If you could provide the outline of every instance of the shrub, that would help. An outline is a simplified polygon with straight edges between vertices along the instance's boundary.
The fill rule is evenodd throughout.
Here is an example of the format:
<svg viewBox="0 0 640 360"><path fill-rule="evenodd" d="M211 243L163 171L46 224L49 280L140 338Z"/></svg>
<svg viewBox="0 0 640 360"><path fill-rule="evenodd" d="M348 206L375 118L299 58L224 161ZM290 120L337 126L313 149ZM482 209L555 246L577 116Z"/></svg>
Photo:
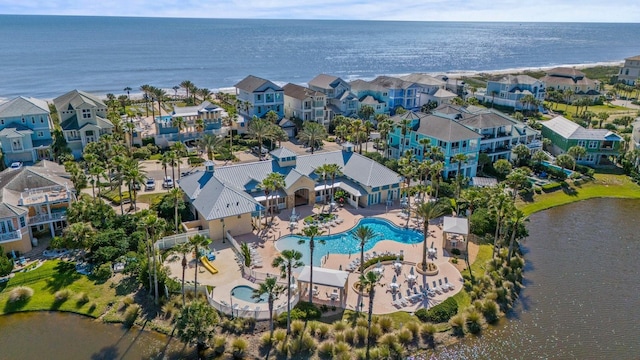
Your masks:
<svg viewBox="0 0 640 360"><path fill-rule="evenodd" d="M338 320L333 323L333 327L334 331L343 331L346 327L346 323L341 320Z"/></svg>
<svg viewBox="0 0 640 360"><path fill-rule="evenodd" d="M343 332L345 342L351 345L354 345L356 340L356 334L354 330L352 329L348 329Z"/></svg>
<svg viewBox="0 0 640 360"><path fill-rule="evenodd" d="M78 305L83 305L89 302L90 300L89 296L85 293L83 293L85 292L81 293L77 296L77 300L76 301Z"/></svg>
<svg viewBox="0 0 640 360"><path fill-rule="evenodd" d="M248 343L245 339L241 338L237 338L232 341L231 347L232 351L232 355L234 359L240 359L244 358L246 350L248 347Z"/></svg>
<svg viewBox="0 0 640 360"><path fill-rule="evenodd" d="M409 343L413 341L413 334L408 329L404 328L396 333L397 341L404 346L408 345Z"/></svg>
<svg viewBox="0 0 640 360"><path fill-rule="evenodd" d="M62 303L60 302L65 302L70 297L71 293L71 291L67 289L63 289L58 291L54 294L55 302Z"/></svg>
<svg viewBox="0 0 640 360"><path fill-rule="evenodd" d="M289 342L289 352L294 358L296 355L309 354L314 353L317 345L314 339L308 334L304 334L301 338L294 339Z"/></svg>
<svg viewBox="0 0 640 360"><path fill-rule="evenodd" d="M0 277L10 274L14 267L14 261L8 257L3 248L0 245Z"/></svg>
<svg viewBox="0 0 640 360"><path fill-rule="evenodd" d="M138 305L132 305L127 308L127 309L124 314L124 322L125 326L130 327L134 324L139 314L139 309L140 309Z"/></svg>
<svg viewBox="0 0 640 360"><path fill-rule="evenodd" d="M318 348L318 356L322 359L331 359L333 355L334 347L333 343L329 342L323 342Z"/></svg>
<svg viewBox="0 0 640 360"><path fill-rule="evenodd" d="M456 248L452 248L454 249L451 249L451 253L454 255L459 256L461 253L460 249Z"/></svg>
<svg viewBox="0 0 640 360"><path fill-rule="evenodd" d="M344 332L336 332L338 333L334 333L334 340L337 342L345 342L345 337Z"/></svg>
<svg viewBox="0 0 640 360"><path fill-rule="evenodd" d="M373 339L377 341L378 338L382 335L382 331L379 325L377 324L372 324L370 331L370 335L372 338Z"/></svg>
<svg viewBox="0 0 640 360"><path fill-rule="evenodd" d="M420 326L417 322L413 321L411 321L404 325L404 328L408 330L412 333L413 338L412 340L418 339L416 338L418 337L420 330Z"/></svg>
<svg viewBox="0 0 640 360"><path fill-rule="evenodd" d="M330 328L328 325L323 323L318 326L318 338L321 340L325 339L327 336L329 332Z"/></svg>
<svg viewBox="0 0 640 360"><path fill-rule="evenodd" d="M421 328L421 333L422 337L426 340L431 340L433 336L436 332L437 330L435 326L436 325L431 324L427 323L429 324L424 324Z"/></svg>
<svg viewBox="0 0 640 360"><path fill-rule="evenodd" d="M363 345L366 343L366 342L368 331L367 327L363 326L357 326L355 331L357 336L357 340L358 344Z"/></svg>
<svg viewBox="0 0 640 360"><path fill-rule="evenodd" d="M285 330L283 329L277 329L276 331L275 329L273 336L273 340L276 342L281 342L285 340L287 335Z"/></svg>
<svg viewBox="0 0 640 360"><path fill-rule="evenodd" d="M227 343L227 339L223 336L215 336L213 339L212 344L212 348L213 352L217 355L220 355L224 353L226 348Z"/></svg>
<svg viewBox="0 0 640 360"><path fill-rule="evenodd" d="M305 301L306 302L300 302L292 309L291 314L291 320L318 320L321 316L321 311L313 304L309 303ZM277 322L280 326L286 325L287 315L285 311L278 317Z"/></svg>
<svg viewBox="0 0 640 360"><path fill-rule="evenodd" d="M394 322L392 318L386 317L381 317L378 322L378 323L380 327L385 333L392 329L394 325Z"/></svg>
<svg viewBox="0 0 640 360"><path fill-rule="evenodd" d="M107 262L103 264L94 269L94 270L92 274L95 278L96 280L101 281L105 281L107 280L113 275L112 264L111 262Z"/></svg>
<svg viewBox="0 0 640 360"><path fill-rule="evenodd" d="M22 286L18 286L11 291L9 295L9 302L13 302L12 303L25 301L29 299L33 296L34 292L32 288Z"/></svg>
<svg viewBox="0 0 640 360"><path fill-rule="evenodd" d="M453 333L457 336L461 336L464 335L464 327L466 320L464 314L458 314L450 319L449 322L452 328Z"/></svg>
<svg viewBox="0 0 640 360"><path fill-rule="evenodd" d="M399 257L396 255L382 255L384 256L379 256L371 259L367 261L361 266L360 270L367 269L367 268L376 264L379 262L390 261L396 260ZM405 258L402 254L400 257L401 262Z"/></svg>
<svg viewBox="0 0 640 360"><path fill-rule="evenodd" d="M126 296L128 297L124 297L122 300L123 305L126 307L133 304L134 302L134 300L132 296Z"/></svg>
<svg viewBox="0 0 640 360"><path fill-rule="evenodd" d="M334 355L339 356L343 354L349 354L351 350L351 348L348 343L342 342L336 342L334 346Z"/></svg>
<svg viewBox="0 0 640 360"><path fill-rule="evenodd" d="M300 334L304 331L305 326L305 322L301 320L293 320L291 323L291 332L292 336L296 336Z"/></svg>
<svg viewBox="0 0 640 360"><path fill-rule="evenodd" d="M499 317L499 312L500 310L498 304L494 301L488 298L482 303L481 311L487 322L491 324L496 322Z"/></svg>
<svg viewBox="0 0 640 360"><path fill-rule="evenodd" d="M546 184L541 186L542 190L545 192L552 192L558 190L562 188L562 183L557 182L553 182L553 183Z"/></svg>
<svg viewBox="0 0 640 360"><path fill-rule="evenodd" d="M481 320L482 316L481 313L474 309L472 309L472 310L468 312L466 320L467 326L468 331L473 334L476 334L480 332L482 328L481 325L482 325Z"/></svg>
<svg viewBox="0 0 640 360"><path fill-rule="evenodd" d="M356 326L368 327L368 320L365 318L359 317L356 322Z"/></svg>
<svg viewBox="0 0 640 360"><path fill-rule="evenodd" d="M384 335L378 340L378 344L383 345L390 347L394 345L394 344L398 342L396 335L395 335L391 333L388 333Z"/></svg>
<svg viewBox="0 0 640 360"><path fill-rule="evenodd" d="M441 303L427 310L423 308L418 310L415 314L421 321L426 322L430 322L439 323L447 321L458 312L458 304L451 296Z"/></svg>

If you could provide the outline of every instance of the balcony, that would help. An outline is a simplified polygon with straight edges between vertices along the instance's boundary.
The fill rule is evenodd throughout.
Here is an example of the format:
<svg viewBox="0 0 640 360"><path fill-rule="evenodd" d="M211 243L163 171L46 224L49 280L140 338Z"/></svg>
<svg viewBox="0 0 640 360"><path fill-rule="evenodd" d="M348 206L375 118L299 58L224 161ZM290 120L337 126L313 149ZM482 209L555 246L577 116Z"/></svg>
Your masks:
<svg viewBox="0 0 640 360"><path fill-rule="evenodd" d="M486 154L491 154L502 153L511 151L511 146L500 146L502 147L489 148L481 149L481 151L479 152Z"/></svg>
<svg viewBox="0 0 640 360"><path fill-rule="evenodd" d="M20 230L14 230L16 231L12 231L4 233L0 233L0 242L7 242L21 239L22 235Z"/></svg>
<svg viewBox="0 0 640 360"><path fill-rule="evenodd" d="M71 196L71 192L66 186L58 185L39 188L27 190L21 193L20 196L19 205L24 206L46 203L69 201Z"/></svg>
<svg viewBox="0 0 640 360"><path fill-rule="evenodd" d="M33 217L30 217L28 221L29 225L35 225L52 222L55 221L66 220L67 216L67 214L66 210L64 211L55 212L51 214L43 214L37 215Z"/></svg>
<svg viewBox="0 0 640 360"><path fill-rule="evenodd" d="M451 148L448 154L456 155L454 154L462 153L466 153L478 151L478 147L476 146L468 146L466 147Z"/></svg>

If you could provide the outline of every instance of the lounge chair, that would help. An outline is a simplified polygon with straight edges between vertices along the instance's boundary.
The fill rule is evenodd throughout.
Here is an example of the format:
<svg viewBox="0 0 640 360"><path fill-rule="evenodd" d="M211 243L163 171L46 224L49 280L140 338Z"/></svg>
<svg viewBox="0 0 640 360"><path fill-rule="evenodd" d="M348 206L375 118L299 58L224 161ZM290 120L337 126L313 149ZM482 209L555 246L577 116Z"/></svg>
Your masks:
<svg viewBox="0 0 640 360"><path fill-rule="evenodd" d="M398 300L403 307L408 306L408 304L409 304L407 300L400 295L400 298L399 296Z"/></svg>
<svg viewBox="0 0 640 360"><path fill-rule="evenodd" d="M401 308L402 306L402 305L399 299L397 299L392 301L392 305L398 308Z"/></svg>
<svg viewBox="0 0 640 360"><path fill-rule="evenodd" d="M436 293L441 294L443 293L443 290L437 285L435 279L433 282L433 289Z"/></svg>
<svg viewBox="0 0 640 360"><path fill-rule="evenodd" d="M426 285L426 289L425 287L426 294L427 294L432 297L436 296L436 292L432 289L428 287L430 286L427 284Z"/></svg>
<svg viewBox="0 0 640 360"><path fill-rule="evenodd" d="M445 283L445 287L446 286L451 290L455 290L455 286L451 283L449 283L447 277L444 278Z"/></svg>
<svg viewBox="0 0 640 360"><path fill-rule="evenodd" d="M447 285L444 285L442 279L438 279L439 285L440 287L444 292L448 292L449 288Z"/></svg>

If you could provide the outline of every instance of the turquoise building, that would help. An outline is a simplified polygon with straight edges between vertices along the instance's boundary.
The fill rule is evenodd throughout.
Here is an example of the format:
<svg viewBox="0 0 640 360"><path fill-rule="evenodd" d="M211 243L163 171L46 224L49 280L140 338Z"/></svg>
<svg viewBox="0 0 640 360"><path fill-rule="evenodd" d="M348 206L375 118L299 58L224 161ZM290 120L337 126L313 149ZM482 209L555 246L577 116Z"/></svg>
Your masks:
<svg viewBox="0 0 640 360"><path fill-rule="evenodd" d="M52 143L52 132L53 126L48 105L44 100L20 96L0 105L0 142L4 156L5 165L17 162L35 163L39 160L51 158L50 147Z"/></svg>
<svg viewBox="0 0 640 360"><path fill-rule="evenodd" d="M274 111L278 116L278 120L284 117L284 90L279 86L268 80L250 75L235 85L237 100L240 105L239 112L246 120L250 120L255 116L262 119L269 111Z"/></svg>

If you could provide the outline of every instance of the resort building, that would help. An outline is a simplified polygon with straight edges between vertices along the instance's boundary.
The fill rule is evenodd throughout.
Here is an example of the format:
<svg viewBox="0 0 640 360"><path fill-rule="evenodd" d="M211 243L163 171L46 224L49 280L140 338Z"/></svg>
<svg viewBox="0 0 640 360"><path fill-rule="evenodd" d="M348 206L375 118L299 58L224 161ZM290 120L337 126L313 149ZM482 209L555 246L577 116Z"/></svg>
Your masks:
<svg viewBox="0 0 640 360"><path fill-rule="evenodd" d="M353 145L346 143L341 151L325 152L300 156L285 148L279 148L271 152L271 161L264 161L214 168L212 161L205 164L206 169L181 178L179 185L186 195L186 199L201 228L208 229L211 239L221 239L227 230L232 236L250 233L267 207L267 196L274 211L292 209L296 206L311 205L329 198L330 188L342 189L347 195L346 203L354 207L364 207L399 199L400 178L398 174L368 158L353 152ZM266 194L259 184L270 174L274 172L282 174L285 180L284 188ZM333 181L315 173L315 169L324 164L338 164L343 174Z"/></svg>
<svg viewBox="0 0 640 360"><path fill-rule="evenodd" d="M43 160L33 166L23 166L17 169L6 169L0 173L0 245L6 251L17 251L23 253L31 250L33 246L37 245L37 236L41 234L52 237L61 231L66 225L67 208L75 198L75 190L65 171L64 167L53 162Z"/></svg>
<svg viewBox="0 0 640 360"><path fill-rule="evenodd" d="M50 159L51 155L50 148L52 141L52 133L53 125L47 103L43 100L20 96L0 105L0 143L5 164L6 165L16 162L33 163L41 159Z"/></svg>
<svg viewBox="0 0 640 360"><path fill-rule="evenodd" d="M284 113L287 118L296 118L305 121L313 121L328 126L328 118L325 113L326 104L326 96L321 92L295 84L289 83L283 87L284 93Z"/></svg>
<svg viewBox="0 0 640 360"><path fill-rule="evenodd" d="M520 144L526 145L532 153L543 149L540 132L517 120L505 114L494 109L488 109L472 106L465 107L445 104L433 110L433 116L439 116L446 117L454 120L482 136L480 143L480 152L488 155L492 162L502 159L511 160L513 148Z"/></svg>
<svg viewBox="0 0 640 360"><path fill-rule="evenodd" d="M263 117L270 111L274 111L280 120L284 115L284 90L279 86L268 80L250 75L235 85L237 100L240 104L239 114L248 122L255 116L259 118Z"/></svg>
<svg viewBox="0 0 640 360"><path fill-rule="evenodd" d="M530 95L542 104L545 96L545 86L543 82L527 75L506 75L497 79L487 81L487 88L483 91L479 90L476 94L478 100L519 110L525 109L532 110L543 110L540 104L528 104L521 102L525 96Z"/></svg>
<svg viewBox="0 0 640 360"><path fill-rule="evenodd" d="M223 127L222 117L226 114L222 108L207 101L205 101L197 106L175 107L171 115L155 117L156 129L156 142L181 141L193 140L199 138L206 133L218 135L227 135L228 129ZM182 119L181 130L176 123L176 119Z"/></svg>
<svg viewBox="0 0 640 360"><path fill-rule="evenodd" d="M412 151L418 160L423 161L430 156L422 151L425 145L421 144L421 139L429 139L429 148L436 145L442 149L444 156L444 167L443 172L445 179L457 175L458 164L451 160L457 154L461 153L466 155L467 159L461 166L462 175L470 178L476 175L478 157L482 136L454 120L447 117L410 111L404 114L390 117L397 124L402 124L403 120L409 120L409 126L404 137L402 133L402 126L395 126L393 131L389 135L389 142L388 155L393 158L399 158L408 150Z"/></svg>
<svg viewBox="0 0 640 360"><path fill-rule="evenodd" d="M99 137L103 135L112 133L113 125L107 118L108 108L98 97L79 90L74 90L54 99L53 101L59 116L61 128L68 146L71 150L73 156L77 159L81 157L84 148L88 143L98 141Z"/></svg>
<svg viewBox="0 0 640 360"><path fill-rule="evenodd" d="M550 120L542 123L542 133L543 137L551 139L553 145L551 153L555 155L565 153L573 146L583 146L587 151L587 155L576 159L578 163L589 165L607 165L611 164L610 157L619 157L620 144L624 140L620 136L606 129L586 129L575 123L561 116L558 116Z"/></svg>
<svg viewBox="0 0 640 360"><path fill-rule="evenodd" d="M547 89L549 88L553 88L559 91L564 91L571 90L575 96L579 98L586 97L593 100L602 95L599 90L599 82L587 78L584 73L573 68L561 67L557 67L547 71L547 75L540 79L545 85Z"/></svg>
<svg viewBox="0 0 640 360"><path fill-rule="evenodd" d="M628 85L635 85L640 78L640 55L631 57L625 59L625 62L618 75L618 81L622 82Z"/></svg>

